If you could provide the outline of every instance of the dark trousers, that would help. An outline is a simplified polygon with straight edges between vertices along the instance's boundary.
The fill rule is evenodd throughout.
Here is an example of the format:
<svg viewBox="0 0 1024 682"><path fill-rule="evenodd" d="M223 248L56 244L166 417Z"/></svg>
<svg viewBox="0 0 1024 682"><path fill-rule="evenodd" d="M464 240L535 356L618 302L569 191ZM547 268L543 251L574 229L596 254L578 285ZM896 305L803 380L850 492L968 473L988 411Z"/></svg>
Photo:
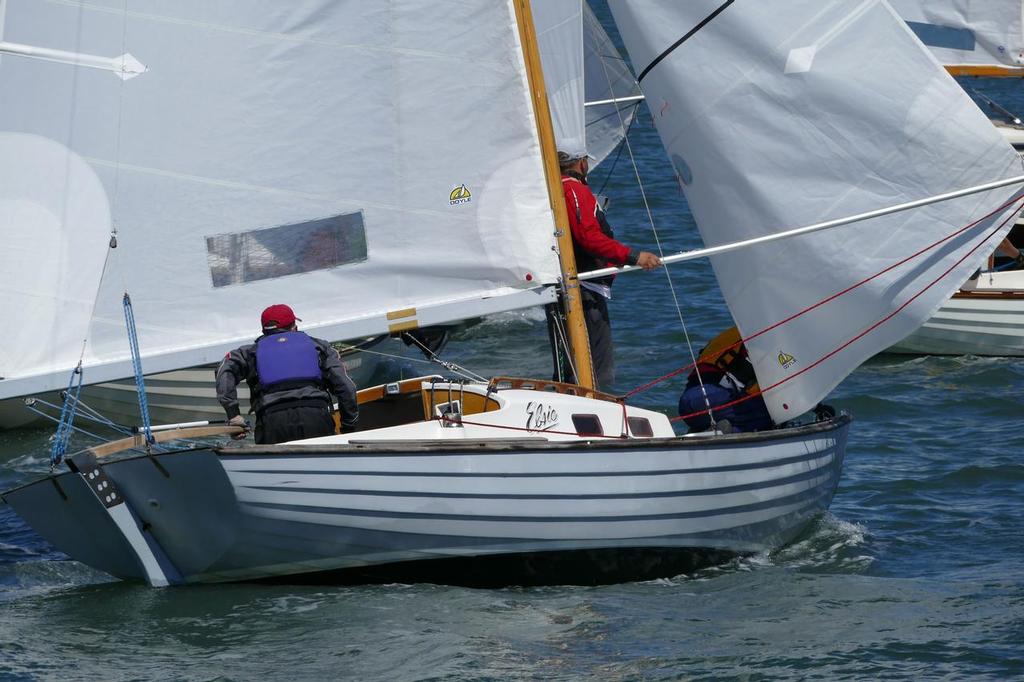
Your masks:
<svg viewBox="0 0 1024 682"><path fill-rule="evenodd" d="M275 404L257 414L254 437L257 444L275 444L288 441L331 435L335 434L335 424L328 405L321 401L291 401L281 404Z"/></svg>
<svg viewBox="0 0 1024 682"><path fill-rule="evenodd" d="M596 388L603 390L610 390L615 373L611 328L606 298L581 287L582 306L591 352ZM579 381L568 372L568 359L563 351L562 341L565 340L564 318L555 303L546 308L549 338L555 367L553 379L557 381Z"/></svg>
<svg viewBox="0 0 1024 682"><path fill-rule="evenodd" d="M614 382L615 376L614 350L607 301L602 295L582 287L580 291L582 297L584 313L590 346L596 384L597 389L608 391Z"/></svg>

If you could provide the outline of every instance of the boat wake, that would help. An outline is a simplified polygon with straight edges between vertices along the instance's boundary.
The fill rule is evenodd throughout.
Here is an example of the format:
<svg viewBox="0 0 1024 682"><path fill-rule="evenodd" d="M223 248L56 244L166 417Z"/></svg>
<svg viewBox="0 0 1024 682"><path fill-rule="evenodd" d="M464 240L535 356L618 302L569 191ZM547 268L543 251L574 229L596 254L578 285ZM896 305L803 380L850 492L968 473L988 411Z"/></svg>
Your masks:
<svg viewBox="0 0 1024 682"><path fill-rule="evenodd" d="M868 537L868 530L862 525L843 521L827 512L796 541L778 550L736 557L729 562L706 568L693 573L650 582L676 586L689 581L705 581L731 574L777 568L794 569L806 572L856 574L865 572L875 562L875 557L865 553L863 549Z"/></svg>
<svg viewBox="0 0 1024 682"><path fill-rule="evenodd" d="M821 572L852 574L865 572L875 562L875 557L865 553L863 549L868 537L868 530L862 525L848 522L826 513L809 529L808 533L796 542L774 552L754 556L750 561L761 561L776 566Z"/></svg>

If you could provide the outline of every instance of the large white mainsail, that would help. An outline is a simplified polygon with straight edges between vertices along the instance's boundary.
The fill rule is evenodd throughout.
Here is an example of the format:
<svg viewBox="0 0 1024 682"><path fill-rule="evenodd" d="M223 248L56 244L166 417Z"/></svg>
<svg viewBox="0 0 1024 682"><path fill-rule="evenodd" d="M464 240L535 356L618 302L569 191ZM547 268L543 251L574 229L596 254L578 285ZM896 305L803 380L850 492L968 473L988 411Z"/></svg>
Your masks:
<svg viewBox="0 0 1024 682"><path fill-rule="evenodd" d="M1020 0L890 0L893 7L905 20L921 41L931 49L938 60L959 75L1024 75L1024 3Z"/></svg>
<svg viewBox="0 0 1024 682"><path fill-rule="evenodd" d="M423 3L234 1L213 3L142 0L121 4L8 0L0 4L3 29L0 64L0 145L22 135L63 150L41 174L59 186L78 182L74 169L83 163L95 173L111 218L96 210L88 242L75 247L80 257L67 270L108 259L98 295L68 276L52 306L69 297L80 298L75 328L17 340L40 350L6 351L0 371L0 398L62 387L81 350L81 317L88 318L84 368L89 383L132 375L120 301L126 288L132 295L145 371L155 372L215 361L229 348L258 334L258 314L268 303L289 302L303 319L303 328L330 339L345 339L541 303L553 297L537 285L557 280L552 216L512 2L465 3L457 0ZM4 243L40 227L24 216L53 214L53 208L29 194L12 198L3 192L0 228ZM33 304L7 270L0 274L0 316L9 320ZM3 156L3 178L27 168L24 156ZM118 248L106 252L110 229L118 230ZM26 258L47 259L51 253L42 245ZM62 230L79 230L65 219Z"/></svg>
<svg viewBox="0 0 1024 682"><path fill-rule="evenodd" d="M738 241L931 196L1020 174L1020 159L884 0L776 0L761 2L651 0L646 2L613 1L612 9L667 150L707 246ZM831 230L715 256L711 261L731 313L745 338L771 414L778 422L798 415L814 406L859 363L909 334L957 288L1010 228L994 229L1010 212L997 210L1015 191L1005 188ZM995 215L955 238L763 334L756 334L868 279L994 211Z"/></svg>

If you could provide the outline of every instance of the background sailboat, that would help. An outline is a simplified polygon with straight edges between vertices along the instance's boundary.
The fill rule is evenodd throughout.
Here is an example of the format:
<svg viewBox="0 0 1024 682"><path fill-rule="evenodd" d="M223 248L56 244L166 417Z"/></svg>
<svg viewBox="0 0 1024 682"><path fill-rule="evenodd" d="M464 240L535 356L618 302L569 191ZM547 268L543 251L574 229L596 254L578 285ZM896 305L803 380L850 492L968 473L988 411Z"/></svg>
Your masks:
<svg viewBox="0 0 1024 682"><path fill-rule="evenodd" d="M892 5L939 62L953 75L969 77L1019 78L1024 75L1024 5L1018 0L975 2L938 2L930 0L892 0ZM985 356L1024 356L1024 273L1005 260L998 260L999 268L983 267L981 275L966 282L962 288L913 334L890 348L890 352L918 354L965 354ZM1011 113L1011 120L992 119L1008 142L1019 148L1024 144L1024 131ZM963 84L990 114L1008 114L1007 110L973 89L966 80ZM1015 246L1024 246L1024 227L1017 226L1008 237Z"/></svg>

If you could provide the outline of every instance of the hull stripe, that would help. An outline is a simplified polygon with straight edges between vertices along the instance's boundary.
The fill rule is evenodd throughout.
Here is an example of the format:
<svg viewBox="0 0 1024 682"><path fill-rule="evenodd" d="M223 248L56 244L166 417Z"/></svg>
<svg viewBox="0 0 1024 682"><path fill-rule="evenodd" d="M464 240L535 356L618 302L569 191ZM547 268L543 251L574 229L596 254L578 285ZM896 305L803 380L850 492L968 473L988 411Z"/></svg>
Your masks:
<svg viewBox="0 0 1024 682"><path fill-rule="evenodd" d="M369 476L401 476L459 478L539 478L652 476L718 473L756 470L812 461L825 456L834 455L837 451L837 446L833 446L802 455L762 461L756 463L694 468L648 470L619 470L560 472L535 472L531 473L519 472L446 472L424 471L370 470L332 470L328 472L323 469L277 469L245 468L245 463L237 460L224 463L227 473L275 474L280 475L321 475L327 473L334 475ZM253 466L259 467L259 459L249 458Z"/></svg>
<svg viewBox="0 0 1024 682"><path fill-rule="evenodd" d="M505 524L510 523L538 524L585 523L599 523L603 524L621 522L653 521L692 518L703 518L765 510L796 504L811 499L819 498L823 493L820 489L824 486L830 491L834 478L829 477L819 485L794 495L746 505L668 514L641 514L625 516L604 516L584 517L562 516L553 517L463 515L426 512L422 513L350 509L263 502L242 502L242 506L282 511L344 516L401 519L470 521L480 521Z"/></svg>
<svg viewBox="0 0 1024 682"><path fill-rule="evenodd" d="M820 477L823 469L831 464L831 460L819 468L793 476L772 479L741 485L657 492L590 494L568 495L534 494L516 494L448 493L417 491L380 491L361 489L317 488L282 486L259 486L250 485L238 487L245 489L302 494L302 493L417 498L467 499L561 500L626 499L665 498L714 495L757 490L800 482Z"/></svg>

